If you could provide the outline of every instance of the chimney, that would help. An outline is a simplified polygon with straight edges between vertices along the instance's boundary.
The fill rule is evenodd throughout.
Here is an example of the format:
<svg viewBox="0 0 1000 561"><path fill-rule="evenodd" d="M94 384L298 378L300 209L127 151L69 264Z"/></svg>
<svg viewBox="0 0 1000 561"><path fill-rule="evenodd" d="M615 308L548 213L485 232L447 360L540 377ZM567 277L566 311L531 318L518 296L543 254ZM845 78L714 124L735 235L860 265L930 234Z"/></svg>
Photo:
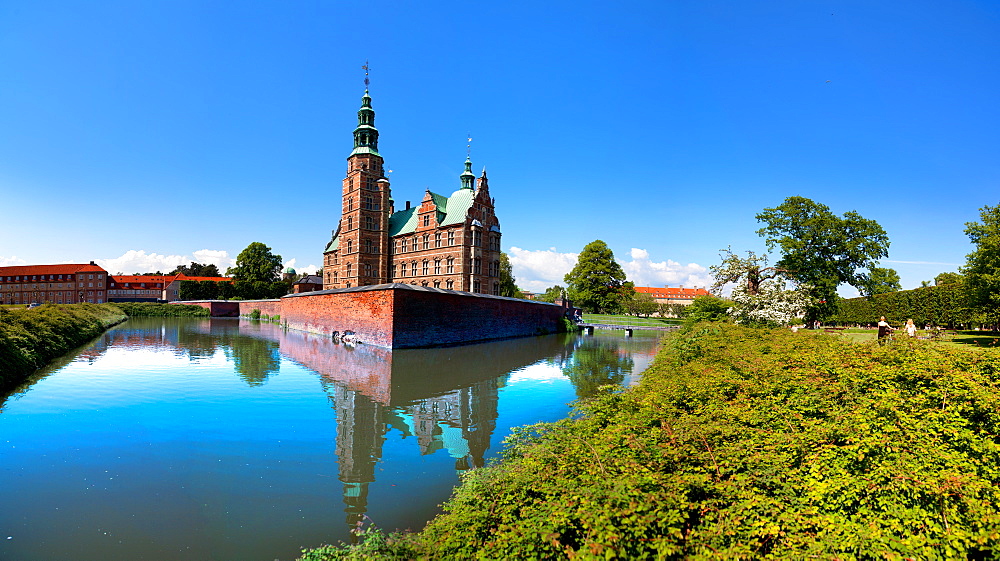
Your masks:
<svg viewBox="0 0 1000 561"><path fill-rule="evenodd" d="M89 264L93 266L94 265L96 265L95 261L90 261Z"/></svg>
<svg viewBox="0 0 1000 561"><path fill-rule="evenodd" d="M406 206L404 210L407 210L411 208L411 203L410 201L406 201Z"/></svg>

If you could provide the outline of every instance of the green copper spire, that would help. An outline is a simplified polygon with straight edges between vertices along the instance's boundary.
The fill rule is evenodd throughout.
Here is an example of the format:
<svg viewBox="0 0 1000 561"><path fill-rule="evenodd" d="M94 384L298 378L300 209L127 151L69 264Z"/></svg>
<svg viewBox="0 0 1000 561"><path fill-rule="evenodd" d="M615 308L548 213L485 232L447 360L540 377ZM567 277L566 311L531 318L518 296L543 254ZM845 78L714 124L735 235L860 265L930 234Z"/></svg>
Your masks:
<svg viewBox="0 0 1000 561"><path fill-rule="evenodd" d="M358 113L358 126L354 131L354 149L350 155L361 154L370 154L379 155L377 150L378 136L378 132L374 125L375 113L371 106L371 96L370 98L367 88L362 99L362 106Z"/></svg>
<svg viewBox="0 0 1000 561"><path fill-rule="evenodd" d="M465 170L460 176L461 181L463 189L474 189L474 185L475 177L472 171L472 166L471 157L467 157L465 164Z"/></svg>

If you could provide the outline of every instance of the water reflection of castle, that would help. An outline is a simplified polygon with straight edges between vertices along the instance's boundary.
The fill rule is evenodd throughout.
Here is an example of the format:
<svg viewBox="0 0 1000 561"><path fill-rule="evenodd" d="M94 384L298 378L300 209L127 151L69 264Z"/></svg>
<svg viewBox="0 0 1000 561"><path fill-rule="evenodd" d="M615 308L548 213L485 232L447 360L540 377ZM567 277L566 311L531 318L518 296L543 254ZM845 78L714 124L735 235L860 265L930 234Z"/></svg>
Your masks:
<svg viewBox="0 0 1000 561"><path fill-rule="evenodd" d="M109 332L83 353L94 361L112 346L161 348L194 361L210 358L221 352L233 363L236 374L250 386L260 386L279 371L282 355L321 375L321 383L336 417L335 449L348 526L358 523L367 511L369 486L374 483L388 432L395 429L405 437L413 436L421 454L449 453L459 471L484 465L497 424L499 395L511 372L544 359L560 367L581 395L603 384L619 382L632 367L632 359L620 353L622 343L605 339L550 336L437 349L390 350L364 345L350 347L304 332L282 329L277 325L226 319L195 321L154 319L133 321Z"/></svg>

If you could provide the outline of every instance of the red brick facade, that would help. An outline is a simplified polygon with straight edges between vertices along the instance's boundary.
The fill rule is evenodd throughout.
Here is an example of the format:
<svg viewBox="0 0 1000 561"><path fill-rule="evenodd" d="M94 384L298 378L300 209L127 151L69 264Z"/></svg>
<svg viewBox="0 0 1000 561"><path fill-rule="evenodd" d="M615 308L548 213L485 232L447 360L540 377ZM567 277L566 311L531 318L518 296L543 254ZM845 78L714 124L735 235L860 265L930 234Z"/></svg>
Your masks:
<svg viewBox="0 0 1000 561"><path fill-rule="evenodd" d="M347 177L343 180L341 219L324 253L323 289L347 288L396 282L426 287L499 295L500 227L489 191L485 169L478 179L472 174L470 160L466 160L465 171L460 175L461 187L449 197L426 191L419 206L411 208L408 202L403 210L395 211L389 183L385 175L383 158L377 152L377 132L370 98L366 91L359 114L359 125L355 132L355 149L348 158Z"/></svg>

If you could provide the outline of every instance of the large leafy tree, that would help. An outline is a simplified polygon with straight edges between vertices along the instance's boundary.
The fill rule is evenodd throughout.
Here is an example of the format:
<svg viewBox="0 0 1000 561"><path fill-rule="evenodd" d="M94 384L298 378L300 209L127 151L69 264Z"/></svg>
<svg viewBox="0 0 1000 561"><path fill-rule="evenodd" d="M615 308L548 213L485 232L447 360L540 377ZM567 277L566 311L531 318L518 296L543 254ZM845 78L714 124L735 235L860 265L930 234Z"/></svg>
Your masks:
<svg viewBox="0 0 1000 561"><path fill-rule="evenodd" d="M993 207L987 205L980 209L981 222L967 222L965 231L976 249L967 256L966 265L959 270L964 276L970 305L982 312L985 320L995 325L1000 321L1000 204Z"/></svg>
<svg viewBox="0 0 1000 561"><path fill-rule="evenodd" d="M827 206L803 197L793 196L774 208L767 208L755 217L767 225L756 232L764 238L769 250L780 249L781 259L774 265L800 284L809 286L814 302L807 310L807 320L824 319L836 312L837 287L844 282L862 291L869 289L870 277L869 269L877 265L878 259L888 256L889 238L877 221L866 219L854 211L845 212L843 216L835 216Z"/></svg>
<svg viewBox="0 0 1000 561"><path fill-rule="evenodd" d="M556 285L545 290L537 299L541 301L553 303L558 299L563 297L565 292L565 288L559 285Z"/></svg>
<svg viewBox="0 0 1000 561"><path fill-rule="evenodd" d="M900 279L899 275L894 269L890 268L872 267L868 276L868 285L860 291L862 295L867 296L901 291Z"/></svg>
<svg viewBox="0 0 1000 561"><path fill-rule="evenodd" d="M182 274L195 277L221 277L222 275L215 264L203 264L195 262L191 262L189 266L181 265L168 273L169 275Z"/></svg>
<svg viewBox="0 0 1000 561"><path fill-rule="evenodd" d="M612 251L601 239L587 244L579 255L577 263L571 271L564 276L564 280L567 284L567 293L573 304L591 312L608 313L617 313L621 308L623 295L622 290L626 283L625 273L615 259Z"/></svg>
<svg viewBox="0 0 1000 561"><path fill-rule="evenodd" d="M509 297L521 297L521 292L516 285L514 274L513 276L512 266L506 253L500 252L499 275L500 282L499 295Z"/></svg>
<svg viewBox="0 0 1000 561"><path fill-rule="evenodd" d="M270 283L278 280L282 265L281 256L272 253L271 248L260 242L252 242L237 256L236 266L228 268L226 273L237 281L258 282Z"/></svg>

